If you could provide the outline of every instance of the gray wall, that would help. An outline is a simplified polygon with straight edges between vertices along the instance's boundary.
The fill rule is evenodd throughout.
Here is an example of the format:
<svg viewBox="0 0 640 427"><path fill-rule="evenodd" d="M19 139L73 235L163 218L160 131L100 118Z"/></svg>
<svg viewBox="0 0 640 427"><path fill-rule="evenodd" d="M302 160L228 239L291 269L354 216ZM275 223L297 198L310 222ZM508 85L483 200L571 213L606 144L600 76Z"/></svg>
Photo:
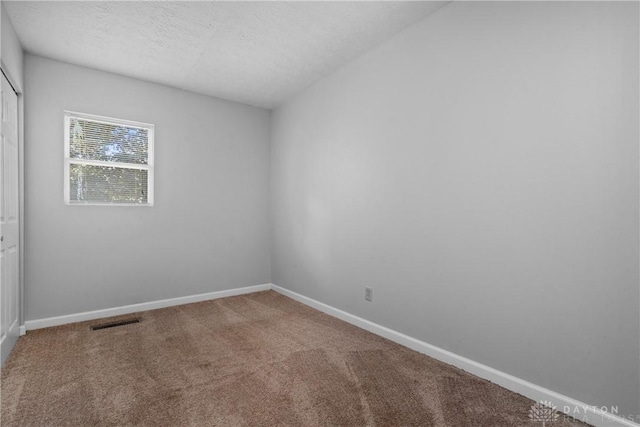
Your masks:
<svg viewBox="0 0 640 427"><path fill-rule="evenodd" d="M23 90L23 52L12 23L8 15L5 10L4 4L0 3L0 15L1 22L0 27L1 31L0 38L0 57L3 69L8 75L12 83L19 86L19 90Z"/></svg>
<svg viewBox="0 0 640 427"><path fill-rule="evenodd" d="M324 79L272 114L272 279L274 283L534 383L594 405L619 405L620 415L640 414L639 294L638 53L638 3L454 2ZM374 302L364 302L364 286L374 287Z"/></svg>
<svg viewBox="0 0 640 427"><path fill-rule="evenodd" d="M268 205L269 158L269 111L33 56L25 55L25 98L26 226L25 265L26 320L36 319L155 300L268 283L270 279ZM63 110L69 110L155 124L155 205L151 207L120 207L66 206L63 200Z"/></svg>

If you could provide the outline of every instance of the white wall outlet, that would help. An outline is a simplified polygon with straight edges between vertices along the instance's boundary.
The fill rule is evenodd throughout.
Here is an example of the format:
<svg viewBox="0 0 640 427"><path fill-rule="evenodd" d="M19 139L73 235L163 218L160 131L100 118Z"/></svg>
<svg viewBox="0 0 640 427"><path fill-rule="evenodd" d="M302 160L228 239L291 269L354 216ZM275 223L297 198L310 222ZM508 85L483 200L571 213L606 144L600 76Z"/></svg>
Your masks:
<svg viewBox="0 0 640 427"><path fill-rule="evenodd" d="M370 287L365 287L365 300L370 301L372 301L372 297L373 289Z"/></svg>

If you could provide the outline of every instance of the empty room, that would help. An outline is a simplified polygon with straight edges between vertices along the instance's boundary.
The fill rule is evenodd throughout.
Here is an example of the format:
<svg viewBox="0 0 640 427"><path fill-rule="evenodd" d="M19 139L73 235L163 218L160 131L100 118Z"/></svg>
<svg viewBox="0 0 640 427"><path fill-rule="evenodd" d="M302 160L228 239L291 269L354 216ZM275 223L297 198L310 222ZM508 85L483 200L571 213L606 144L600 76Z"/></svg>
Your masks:
<svg viewBox="0 0 640 427"><path fill-rule="evenodd" d="M0 55L2 74L0 188L0 425L5 426L444 426L640 427L640 1L9 1L1 0Z"/></svg>

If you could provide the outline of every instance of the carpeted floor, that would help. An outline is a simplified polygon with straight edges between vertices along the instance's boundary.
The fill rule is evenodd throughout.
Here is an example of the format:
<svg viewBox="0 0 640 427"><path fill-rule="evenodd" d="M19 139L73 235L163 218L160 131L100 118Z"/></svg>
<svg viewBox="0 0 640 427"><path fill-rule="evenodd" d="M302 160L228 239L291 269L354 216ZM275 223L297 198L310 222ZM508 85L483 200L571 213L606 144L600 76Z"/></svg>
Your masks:
<svg viewBox="0 0 640 427"><path fill-rule="evenodd" d="M92 321L33 331L20 339L1 372L1 426L108 426L137 425L160 426L449 426L538 426L527 417L533 401L307 307L272 291L252 294L139 313L141 323L94 331L89 327L106 321ZM552 426L583 425L561 416ZM109 320L135 317L128 315Z"/></svg>

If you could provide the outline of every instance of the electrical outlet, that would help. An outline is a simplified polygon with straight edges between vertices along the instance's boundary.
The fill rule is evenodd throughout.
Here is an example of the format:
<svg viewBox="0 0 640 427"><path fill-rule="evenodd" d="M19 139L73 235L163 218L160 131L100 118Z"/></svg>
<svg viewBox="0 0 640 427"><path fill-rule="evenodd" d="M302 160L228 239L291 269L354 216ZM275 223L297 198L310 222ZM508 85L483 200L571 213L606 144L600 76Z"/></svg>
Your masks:
<svg viewBox="0 0 640 427"><path fill-rule="evenodd" d="M372 302L372 297L373 289L370 287L365 287L365 300L368 301Z"/></svg>

